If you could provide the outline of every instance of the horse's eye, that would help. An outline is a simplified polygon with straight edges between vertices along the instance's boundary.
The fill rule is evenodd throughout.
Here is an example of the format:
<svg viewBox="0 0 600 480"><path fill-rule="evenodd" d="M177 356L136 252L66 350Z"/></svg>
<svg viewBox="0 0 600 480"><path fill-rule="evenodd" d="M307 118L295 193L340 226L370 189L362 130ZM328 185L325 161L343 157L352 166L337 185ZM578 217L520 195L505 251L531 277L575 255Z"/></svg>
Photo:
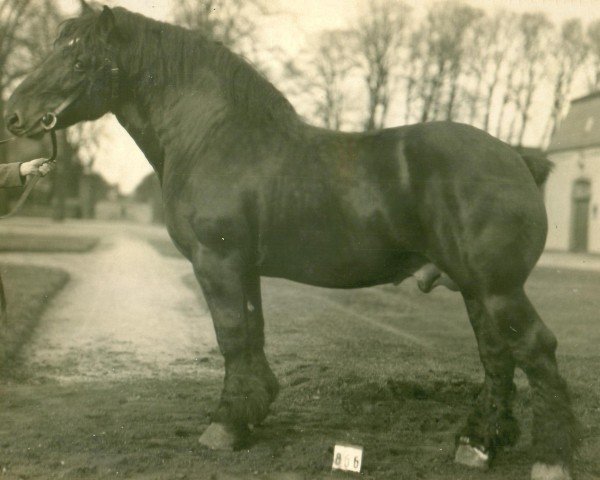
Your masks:
<svg viewBox="0 0 600 480"><path fill-rule="evenodd" d="M77 61L74 66L74 70L80 72L81 72L85 70L85 66L84 62L80 61Z"/></svg>

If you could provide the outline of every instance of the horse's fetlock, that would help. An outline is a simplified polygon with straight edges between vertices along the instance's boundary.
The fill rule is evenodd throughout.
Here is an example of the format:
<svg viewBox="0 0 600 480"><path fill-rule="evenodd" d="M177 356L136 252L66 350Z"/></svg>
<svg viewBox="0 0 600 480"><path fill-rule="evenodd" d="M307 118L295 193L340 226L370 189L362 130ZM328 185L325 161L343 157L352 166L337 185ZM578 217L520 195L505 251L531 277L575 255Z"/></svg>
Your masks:
<svg viewBox="0 0 600 480"><path fill-rule="evenodd" d="M276 397L279 390L279 384L268 363L262 351L250 351L246 349L226 356L226 377L220 405L220 418L227 422L237 424L259 424L268 414L270 405Z"/></svg>

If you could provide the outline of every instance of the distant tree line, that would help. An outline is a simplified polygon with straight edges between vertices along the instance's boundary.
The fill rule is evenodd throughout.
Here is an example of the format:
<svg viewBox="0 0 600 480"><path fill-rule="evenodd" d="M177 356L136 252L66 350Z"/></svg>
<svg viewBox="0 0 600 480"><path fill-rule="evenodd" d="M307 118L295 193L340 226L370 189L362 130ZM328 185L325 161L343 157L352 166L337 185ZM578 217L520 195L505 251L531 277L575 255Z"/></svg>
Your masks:
<svg viewBox="0 0 600 480"><path fill-rule="evenodd" d="M590 92L600 89L600 20L592 21L586 29L578 19L567 19L557 25L543 13L487 12L455 0L443 0L429 5L425 12L418 10L416 2L392 0L366 0L355 21L344 30L326 31L312 38L300 54L292 59L284 57L282 50L260 45L261 20L275 14L270 0L173 0L173 18L177 23L200 30L250 59L264 70L265 51L275 52L281 66L276 82L292 99L301 113L313 122L332 129L376 129L393 124L446 119L474 124L513 144L532 143L546 145L564 112L575 82L584 81ZM58 26L64 17L57 0L0 0L0 111L6 96L32 65L42 60L51 48ZM84 170L89 173L99 133L88 126L72 129L66 136L74 156L84 163ZM60 218L66 187L55 185L56 218ZM6 198L0 198L0 211L7 206ZM0 162L7 160L0 148Z"/></svg>
<svg viewBox="0 0 600 480"><path fill-rule="evenodd" d="M500 10L490 12L453 0L444 0L431 4L424 13L415 8L416 3L393 0L366 0L358 18L347 29L323 32L310 40L297 57L283 59L283 77L277 82L299 107L301 113L316 124L335 129L380 129L392 121L396 124L440 120L454 120L473 124L513 144L522 144L525 140L542 145L546 144L564 113L574 82L585 76L589 91L600 89L600 20L591 23L586 30L579 19L566 19L557 26L542 12L522 13ZM205 2L194 0L174 0L174 17L180 24L199 29L250 58L249 45L256 49L258 25L261 16L271 14L264 0L213 0Z"/></svg>
<svg viewBox="0 0 600 480"><path fill-rule="evenodd" d="M287 66L288 77L299 86L310 106L307 114L315 121L330 128L383 128L392 117L396 124L400 118L404 123L444 120L462 121L479 127L513 144L522 144L526 138L540 145L546 145L565 111L575 79L586 75L588 90L594 91L600 88L600 20L594 21L585 29L579 19L566 19L557 26L543 12L521 13L498 10L489 13L454 0L432 3L424 15L418 15L408 3L389 0L368 0L358 20L347 30L325 32L306 48L302 55ZM351 102L357 95L365 98L361 107ZM534 121L538 126L531 131Z"/></svg>

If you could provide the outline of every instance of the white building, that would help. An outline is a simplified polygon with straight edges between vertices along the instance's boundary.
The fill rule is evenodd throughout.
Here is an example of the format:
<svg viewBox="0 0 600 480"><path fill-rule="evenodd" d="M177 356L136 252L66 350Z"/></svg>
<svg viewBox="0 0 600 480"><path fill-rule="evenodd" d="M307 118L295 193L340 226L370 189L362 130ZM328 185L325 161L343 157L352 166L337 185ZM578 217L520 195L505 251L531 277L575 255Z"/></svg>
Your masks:
<svg viewBox="0 0 600 480"><path fill-rule="evenodd" d="M598 211L600 203L600 91L572 101L570 111L553 136L548 149L548 157L556 164L545 186L545 200L548 212L549 230L546 248L552 250L600 253L600 215Z"/></svg>

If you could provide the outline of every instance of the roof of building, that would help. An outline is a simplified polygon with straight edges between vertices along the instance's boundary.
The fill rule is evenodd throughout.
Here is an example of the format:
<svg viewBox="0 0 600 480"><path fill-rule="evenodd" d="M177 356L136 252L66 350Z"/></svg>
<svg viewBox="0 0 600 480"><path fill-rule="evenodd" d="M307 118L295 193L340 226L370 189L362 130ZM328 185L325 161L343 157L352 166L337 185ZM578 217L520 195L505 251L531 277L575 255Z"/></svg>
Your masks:
<svg viewBox="0 0 600 480"><path fill-rule="evenodd" d="M547 152L552 152L585 148L596 146L600 146L600 91L598 91L573 100L567 115L561 123L551 139Z"/></svg>

